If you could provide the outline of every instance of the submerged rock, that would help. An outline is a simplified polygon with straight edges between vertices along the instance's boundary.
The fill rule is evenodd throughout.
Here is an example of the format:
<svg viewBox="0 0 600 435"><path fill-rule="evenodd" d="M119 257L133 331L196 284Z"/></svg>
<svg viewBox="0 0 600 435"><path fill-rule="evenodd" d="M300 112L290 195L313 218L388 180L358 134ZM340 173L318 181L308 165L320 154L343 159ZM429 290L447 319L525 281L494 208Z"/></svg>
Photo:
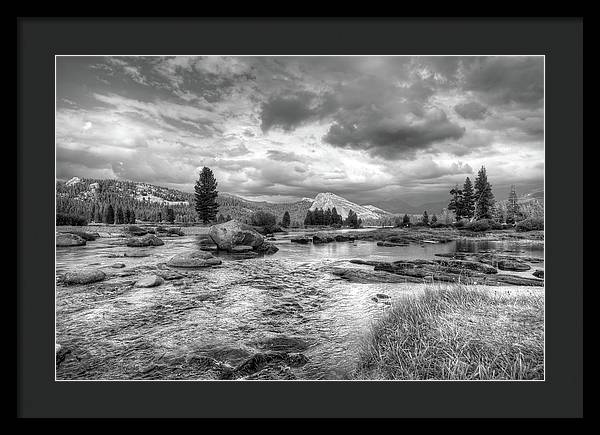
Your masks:
<svg viewBox="0 0 600 435"><path fill-rule="evenodd" d="M544 270L543 270L538 269L533 272L533 276L543 279L544 277Z"/></svg>
<svg viewBox="0 0 600 435"><path fill-rule="evenodd" d="M164 281L163 278L157 275L148 275L141 278L135 283L135 287L147 288L161 285Z"/></svg>
<svg viewBox="0 0 600 435"><path fill-rule="evenodd" d="M194 252L179 254L170 259L167 263L168 266L176 267L193 268L208 267L222 264L222 261L211 254L203 251Z"/></svg>
<svg viewBox="0 0 600 435"><path fill-rule="evenodd" d="M60 233L56 235L56 246L58 247L81 246L86 245L86 240L78 235L67 233Z"/></svg>
<svg viewBox="0 0 600 435"><path fill-rule="evenodd" d="M307 244L311 242L312 242L312 238L307 236L298 236L300 237L295 237L290 239L291 243Z"/></svg>
<svg viewBox="0 0 600 435"><path fill-rule="evenodd" d="M407 246L409 245L409 243L403 242L398 242L382 241L378 241L376 246L387 247Z"/></svg>
<svg viewBox="0 0 600 435"><path fill-rule="evenodd" d="M151 234L147 234L141 237L132 237L127 240L126 245L130 247L140 247L155 246L159 246L164 245L164 242L159 238Z"/></svg>
<svg viewBox="0 0 600 435"><path fill-rule="evenodd" d="M70 272L65 273L62 277L62 282L68 285L81 284L87 284L102 281L106 279L106 275L102 270L82 270Z"/></svg>
<svg viewBox="0 0 600 435"><path fill-rule="evenodd" d="M255 249L264 243L264 237L249 226L241 223L235 220L233 220L220 224L211 226L208 234L215 244L221 249L229 251L234 247L240 245L250 246Z"/></svg>
<svg viewBox="0 0 600 435"><path fill-rule="evenodd" d="M125 266L125 264L121 263L115 263L110 266L113 268L124 268Z"/></svg>

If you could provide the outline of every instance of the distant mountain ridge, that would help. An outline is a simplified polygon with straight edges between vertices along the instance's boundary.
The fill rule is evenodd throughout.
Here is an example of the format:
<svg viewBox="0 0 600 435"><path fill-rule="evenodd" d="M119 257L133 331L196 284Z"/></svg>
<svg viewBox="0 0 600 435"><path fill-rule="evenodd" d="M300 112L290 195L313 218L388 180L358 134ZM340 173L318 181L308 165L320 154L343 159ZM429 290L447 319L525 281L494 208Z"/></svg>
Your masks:
<svg viewBox="0 0 600 435"><path fill-rule="evenodd" d="M357 214L358 217L364 221L368 219L376 220L389 213L374 206L361 206L331 192L327 192L323 193L319 193L316 197L310 208L311 211L318 208L324 210L336 208L337 213L341 215L344 220L348 215L350 210Z"/></svg>

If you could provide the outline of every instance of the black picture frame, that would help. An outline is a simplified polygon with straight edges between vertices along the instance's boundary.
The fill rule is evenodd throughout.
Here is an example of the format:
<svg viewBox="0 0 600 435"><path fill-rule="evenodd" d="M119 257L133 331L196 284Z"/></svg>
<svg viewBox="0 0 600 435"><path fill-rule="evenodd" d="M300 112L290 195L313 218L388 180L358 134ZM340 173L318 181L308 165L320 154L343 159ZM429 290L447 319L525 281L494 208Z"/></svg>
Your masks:
<svg viewBox="0 0 600 435"><path fill-rule="evenodd" d="M251 19L108 19L74 18L18 19L17 75L18 261L17 304L18 308L17 415L21 417L547 417L580 417L583 413L582 391L583 377L583 201L583 25L581 19L288 19L259 18ZM133 54L142 54L432 54L510 54L545 55L546 249L546 380L542 382L241 382L54 382L54 159L54 55L59 54Z"/></svg>

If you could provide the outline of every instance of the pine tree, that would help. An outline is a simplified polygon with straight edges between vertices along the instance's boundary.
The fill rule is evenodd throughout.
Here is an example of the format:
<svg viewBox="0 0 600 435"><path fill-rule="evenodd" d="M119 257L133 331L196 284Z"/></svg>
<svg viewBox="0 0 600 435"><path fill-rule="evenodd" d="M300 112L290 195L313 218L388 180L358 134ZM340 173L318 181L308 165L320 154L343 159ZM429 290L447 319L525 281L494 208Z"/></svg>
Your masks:
<svg viewBox="0 0 600 435"><path fill-rule="evenodd" d="M314 219L313 212L310 210L308 210L305 217L304 222L304 224L305 226L314 225Z"/></svg>
<svg viewBox="0 0 600 435"><path fill-rule="evenodd" d="M436 223L437 223L438 219L436 215L434 214L431 219L431 223L432 225Z"/></svg>
<svg viewBox="0 0 600 435"><path fill-rule="evenodd" d="M422 218L422 222L426 225L430 224L429 223L429 217L427 211L424 211Z"/></svg>
<svg viewBox="0 0 600 435"><path fill-rule="evenodd" d="M131 210L130 220L129 223L131 224L135 224L136 222L136 218L135 211L133 210Z"/></svg>
<svg viewBox="0 0 600 435"><path fill-rule="evenodd" d="M484 219L492 219L492 208L494 204L494 196L492 192L491 184L488 182L486 170L484 166L482 166L475 181L475 217L477 220Z"/></svg>
<svg viewBox="0 0 600 435"><path fill-rule="evenodd" d="M290 225L290 223L291 221L289 212L286 210L284 213L282 220L282 225L284 228L288 228Z"/></svg>
<svg viewBox="0 0 600 435"><path fill-rule="evenodd" d="M324 217L323 224L326 225L331 225L332 223L332 214L330 209L328 208L324 213Z"/></svg>
<svg viewBox="0 0 600 435"><path fill-rule="evenodd" d="M335 225L341 225L343 220L341 215L339 214L338 213L336 208L334 207L333 206L331 214L332 216L332 224Z"/></svg>
<svg viewBox="0 0 600 435"><path fill-rule="evenodd" d="M200 173L199 178L195 185L195 210L200 220L205 224L215 219L217 215L219 206L216 201L218 194L216 188L218 184L211 169L207 167L203 167Z"/></svg>
<svg viewBox="0 0 600 435"><path fill-rule="evenodd" d="M126 224L130 224L131 222L131 212L129 208L128 207L125 211L124 216L124 223Z"/></svg>
<svg viewBox="0 0 600 435"><path fill-rule="evenodd" d="M104 223L110 224L114 224L115 222L114 210L111 204L110 204L106 207L103 222Z"/></svg>
<svg viewBox="0 0 600 435"><path fill-rule="evenodd" d="M403 221L402 222L404 226L408 226L410 223L410 218L406 213L403 218Z"/></svg>
<svg viewBox="0 0 600 435"><path fill-rule="evenodd" d="M353 210L349 210L349 212L346 221L347 226L351 228L358 228L358 218L356 214Z"/></svg>
<svg viewBox="0 0 600 435"><path fill-rule="evenodd" d="M464 216L463 211L464 204L463 203L463 191L458 188L458 185L454 185L456 186L450 190L450 200L447 208L455 213L457 221L459 220Z"/></svg>
<svg viewBox="0 0 600 435"><path fill-rule="evenodd" d="M508 198L507 205L506 222L511 224L516 222L519 218L520 214L520 207L518 203L518 198L516 192L515 186L512 184L510 193Z"/></svg>
<svg viewBox="0 0 600 435"><path fill-rule="evenodd" d="M124 222L124 215L123 210L121 206L119 206L117 207L115 223L118 224L123 224Z"/></svg>
<svg viewBox="0 0 600 435"><path fill-rule="evenodd" d="M166 218L167 222L172 223L174 223L175 219L175 216L173 208L170 208L170 207L166 209Z"/></svg>
<svg viewBox="0 0 600 435"><path fill-rule="evenodd" d="M469 177L466 177L463 187L462 192L462 205L461 210L464 217L470 219L474 216L475 204L474 198L473 185Z"/></svg>

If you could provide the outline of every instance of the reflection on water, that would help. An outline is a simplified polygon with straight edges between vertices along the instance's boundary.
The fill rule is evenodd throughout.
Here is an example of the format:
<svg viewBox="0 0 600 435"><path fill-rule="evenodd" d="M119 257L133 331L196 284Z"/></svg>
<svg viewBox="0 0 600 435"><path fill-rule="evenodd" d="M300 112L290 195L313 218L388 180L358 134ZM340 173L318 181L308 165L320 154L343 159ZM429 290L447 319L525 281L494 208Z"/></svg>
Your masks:
<svg viewBox="0 0 600 435"><path fill-rule="evenodd" d="M136 357L133 346L154 354L191 355L208 355L235 365L254 353L263 350L270 339L284 337L290 343L286 351L302 351L309 359L309 364L292 370L299 379L339 379L354 366L360 342L371 322L387 310L387 300L373 301L377 293L397 297L408 288L398 283L354 284L340 279L327 272L332 266L363 267L347 263L351 259L392 260L433 258L436 253L488 251L502 249L516 256L543 257L543 246L498 242L463 240L442 244L427 244L402 247L379 247L372 241L338 242L318 245L289 243L289 235L275 241L280 250L271 256L236 261L225 257L220 267L187 272L182 282L168 281L159 287L148 289L129 287L123 293L73 292L63 287L57 288L57 341L96 354L109 352L112 357L95 364L96 376L101 378L114 377L114 364L119 364L118 372L131 379L137 372L129 369ZM89 266L109 270L114 263L123 263L125 267L117 270L139 272L139 268L156 266L167 261L175 254L198 248L197 236L165 238L165 246L145 248L126 248L120 239L99 239L83 247L57 248L56 261L57 273ZM119 283L126 279L117 277L102 284ZM544 268L542 262L533 268Z"/></svg>

